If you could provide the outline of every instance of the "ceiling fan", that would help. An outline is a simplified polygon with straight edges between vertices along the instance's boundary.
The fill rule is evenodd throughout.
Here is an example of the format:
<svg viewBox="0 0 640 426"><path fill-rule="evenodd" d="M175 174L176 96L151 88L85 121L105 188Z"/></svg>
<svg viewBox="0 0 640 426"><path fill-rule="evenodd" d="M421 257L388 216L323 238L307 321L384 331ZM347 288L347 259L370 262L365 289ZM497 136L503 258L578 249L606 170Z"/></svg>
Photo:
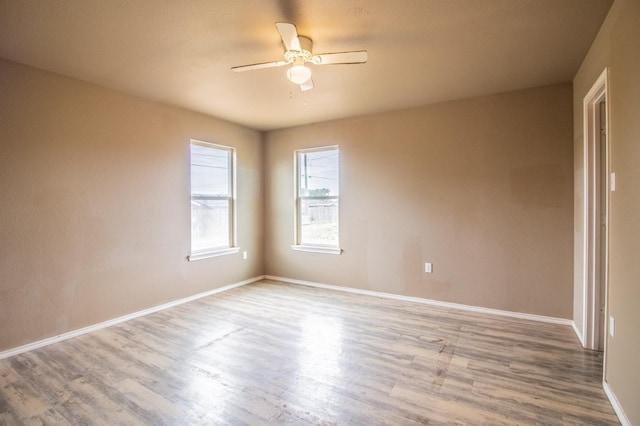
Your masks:
<svg viewBox="0 0 640 426"><path fill-rule="evenodd" d="M311 69L306 64L320 65L335 64L357 64L366 63L368 56L367 51L354 51L318 54L314 55L312 52L312 40L307 37L298 35L295 25L288 23L275 23L280 35L285 49L284 60L272 62L254 64L232 67L231 70L235 72L240 72L258 69L277 67L288 65L290 66L286 73L289 80L293 83L298 85L303 92L312 89L314 86L311 76Z"/></svg>

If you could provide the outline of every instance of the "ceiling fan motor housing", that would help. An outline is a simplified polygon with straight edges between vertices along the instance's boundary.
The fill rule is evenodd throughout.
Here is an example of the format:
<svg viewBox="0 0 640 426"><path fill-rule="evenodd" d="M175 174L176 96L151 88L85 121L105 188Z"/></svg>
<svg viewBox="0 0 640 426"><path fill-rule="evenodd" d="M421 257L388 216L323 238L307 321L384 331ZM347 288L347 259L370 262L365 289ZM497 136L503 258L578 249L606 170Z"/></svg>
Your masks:
<svg viewBox="0 0 640 426"><path fill-rule="evenodd" d="M302 58L304 62L312 62L313 55L312 54L312 41L310 38L303 36L299 36L298 38L300 46L300 50L289 50L284 53L284 57L287 62L296 62L296 58Z"/></svg>

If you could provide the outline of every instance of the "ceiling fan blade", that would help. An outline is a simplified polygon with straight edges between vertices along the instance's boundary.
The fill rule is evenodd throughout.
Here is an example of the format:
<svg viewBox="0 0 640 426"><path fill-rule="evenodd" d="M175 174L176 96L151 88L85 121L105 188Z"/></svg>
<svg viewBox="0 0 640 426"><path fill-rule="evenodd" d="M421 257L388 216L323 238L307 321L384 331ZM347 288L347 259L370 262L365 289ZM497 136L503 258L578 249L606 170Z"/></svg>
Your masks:
<svg viewBox="0 0 640 426"><path fill-rule="evenodd" d="M277 61L275 62L271 62L254 64L232 67L231 70L235 72L240 72L259 69L278 67L288 64L288 62L284 61Z"/></svg>
<svg viewBox="0 0 640 426"><path fill-rule="evenodd" d="M301 49L300 43L295 25L288 23L275 23L276 26L279 32L286 50L289 51L300 51Z"/></svg>
<svg viewBox="0 0 640 426"><path fill-rule="evenodd" d="M312 62L317 65L334 64L352 64L367 63L368 55L367 51L349 51L351 52L328 53L316 55L313 56Z"/></svg>
<svg viewBox="0 0 640 426"><path fill-rule="evenodd" d="M310 90L314 88L314 84L312 79L310 78L308 81L299 85L301 91L306 91Z"/></svg>

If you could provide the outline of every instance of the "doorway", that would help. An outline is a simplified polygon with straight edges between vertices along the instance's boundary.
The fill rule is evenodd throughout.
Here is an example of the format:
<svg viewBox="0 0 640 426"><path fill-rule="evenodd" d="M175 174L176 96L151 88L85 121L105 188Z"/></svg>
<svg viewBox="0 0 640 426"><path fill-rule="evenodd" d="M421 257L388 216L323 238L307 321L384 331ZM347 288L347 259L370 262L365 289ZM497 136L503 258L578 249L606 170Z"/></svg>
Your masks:
<svg viewBox="0 0 640 426"><path fill-rule="evenodd" d="M607 316L608 258L609 226L609 195L611 187L609 165L609 135L608 131L609 115L607 97L607 84L608 70L605 69L584 99L584 208L584 271L583 294L583 327L584 333L583 346L588 349L604 351L606 342Z"/></svg>

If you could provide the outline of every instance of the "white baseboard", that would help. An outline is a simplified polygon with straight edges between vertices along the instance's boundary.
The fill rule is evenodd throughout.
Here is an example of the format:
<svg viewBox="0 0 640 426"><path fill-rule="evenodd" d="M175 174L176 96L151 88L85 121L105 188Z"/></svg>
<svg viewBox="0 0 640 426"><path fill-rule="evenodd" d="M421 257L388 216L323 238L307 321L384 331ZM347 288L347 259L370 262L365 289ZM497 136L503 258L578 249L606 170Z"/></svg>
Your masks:
<svg viewBox="0 0 640 426"><path fill-rule="evenodd" d="M607 382L603 378L603 388L614 410L620 421L622 426L631 426L631 423L625 413L616 397L614 392L612 391Z"/></svg>
<svg viewBox="0 0 640 426"><path fill-rule="evenodd" d="M358 289L346 287L325 284L275 276L267 275L263 278L276 281L280 281L288 283L327 289L371 296L418 303L452 309L503 316L514 318L572 326L573 320L560 318L515 312L454 303L422 298L375 291Z"/></svg>
<svg viewBox="0 0 640 426"><path fill-rule="evenodd" d="M578 329L576 324L575 321L572 321L572 327L581 344L584 349L586 347L583 335L579 329Z"/></svg>
<svg viewBox="0 0 640 426"><path fill-rule="evenodd" d="M189 302L215 294L252 283L263 279L265 276L258 276L246 280L187 297L163 304L155 306L139 311L89 326L47 338L8 350L0 352L0 359L8 358L26 352L62 341L98 330L127 321Z"/></svg>

